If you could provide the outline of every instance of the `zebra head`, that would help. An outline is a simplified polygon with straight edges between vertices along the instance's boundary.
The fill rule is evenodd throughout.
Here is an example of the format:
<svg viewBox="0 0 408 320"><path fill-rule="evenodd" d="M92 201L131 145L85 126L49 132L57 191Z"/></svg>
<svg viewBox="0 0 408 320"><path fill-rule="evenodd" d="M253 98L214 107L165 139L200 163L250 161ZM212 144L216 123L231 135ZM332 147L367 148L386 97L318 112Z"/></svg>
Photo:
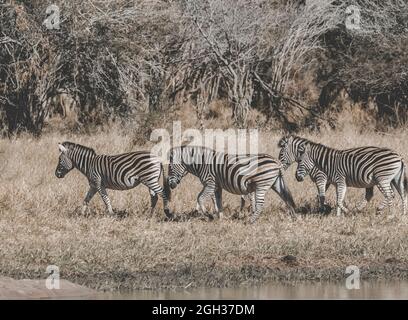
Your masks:
<svg viewBox="0 0 408 320"><path fill-rule="evenodd" d="M299 145L298 151L299 157L298 164L296 172L296 179L300 182L304 180L304 179L309 173L314 166L314 163L310 156L310 144L304 144L300 146Z"/></svg>
<svg viewBox="0 0 408 320"><path fill-rule="evenodd" d="M170 150L169 159L169 168L168 183L171 189L174 189L180 182L184 176L188 173L186 165L183 160L183 149L179 147L177 148L173 148Z"/></svg>
<svg viewBox="0 0 408 320"><path fill-rule="evenodd" d="M60 178L64 178L65 175L74 168L74 165L68 154L69 149L65 146L64 147L64 143L62 144L58 144L61 155L60 153L58 164L55 173L56 177Z"/></svg>
<svg viewBox="0 0 408 320"><path fill-rule="evenodd" d="M282 164L285 171L293 162L297 161L297 145L294 144L294 137L292 136L288 136L281 138L277 145L281 148L279 154L279 160Z"/></svg>

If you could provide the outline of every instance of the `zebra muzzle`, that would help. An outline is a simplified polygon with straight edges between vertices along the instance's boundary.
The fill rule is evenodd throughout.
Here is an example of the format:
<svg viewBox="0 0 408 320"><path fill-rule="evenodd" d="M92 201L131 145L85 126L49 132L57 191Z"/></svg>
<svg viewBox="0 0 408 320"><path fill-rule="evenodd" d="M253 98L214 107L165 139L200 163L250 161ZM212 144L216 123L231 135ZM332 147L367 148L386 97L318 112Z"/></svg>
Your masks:
<svg viewBox="0 0 408 320"><path fill-rule="evenodd" d="M57 171L56 170L55 174L57 178L64 178L65 174L64 176L64 173Z"/></svg>
<svg viewBox="0 0 408 320"><path fill-rule="evenodd" d="M302 182L304 179L304 177L298 174L296 174L296 178L298 182Z"/></svg>
<svg viewBox="0 0 408 320"><path fill-rule="evenodd" d="M178 183L177 179L173 177L168 177L167 180L167 182L171 189L177 188L176 187Z"/></svg>

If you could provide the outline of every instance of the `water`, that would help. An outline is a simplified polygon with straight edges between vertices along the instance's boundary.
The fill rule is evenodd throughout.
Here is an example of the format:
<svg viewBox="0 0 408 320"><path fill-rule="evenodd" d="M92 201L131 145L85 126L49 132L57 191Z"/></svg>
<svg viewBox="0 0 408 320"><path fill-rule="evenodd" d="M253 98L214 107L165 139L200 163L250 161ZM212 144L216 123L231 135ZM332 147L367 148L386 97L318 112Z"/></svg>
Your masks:
<svg viewBox="0 0 408 320"><path fill-rule="evenodd" d="M253 287L225 288L202 288L171 290L140 290L128 293L104 293L98 296L98 298L105 299L131 299L144 300L167 299L181 300L186 299L211 300L227 299L232 300L261 299L319 299L408 299L408 281L396 281L390 282L380 281L370 282L360 281L360 289L348 290L345 283L313 283L297 284L292 286L279 284L270 284Z"/></svg>

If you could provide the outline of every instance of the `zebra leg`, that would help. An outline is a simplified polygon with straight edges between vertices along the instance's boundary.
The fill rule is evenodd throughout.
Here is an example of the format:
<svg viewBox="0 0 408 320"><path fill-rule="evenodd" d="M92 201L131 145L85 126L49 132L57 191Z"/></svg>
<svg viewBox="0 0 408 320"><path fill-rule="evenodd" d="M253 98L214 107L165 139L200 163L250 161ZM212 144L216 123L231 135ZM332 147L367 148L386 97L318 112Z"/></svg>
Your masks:
<svg viewBox="0 0 408 320"><path fill-rule="evenodd" d="M285 203L286 206L289 212L289 214L292 219L296 219L295 208L295 204L291 194L289 190L285 185L284 181L282 176L278 176L277 178L271 187L280 197Z"/></svg>
<svg viewBox="0 0 408 320"><path fill-rule="evenodd" d="M244 195L241 195L240 199L241 197L240 212L241 213L242 213L245 207L245 202L246 204L245 197Z"/></svg>
<svg viewBox="0 0 408 320"><path fill-rule="evenodd" d="M326 213L330 213L332 209L332 207L330 205L326 204L325 197L325 193L324 196L321 200L323 211L320 212ZM330 183L326 182L325 188L325 192L326 194L329 187L330 187Z"/></svg>
<svg viewBox="0 0 408 320"><path fill-rule="evenodd" d="M378 205L377 212L379 213L383 211L386 206L390 207L392 203L392 201L394 197L394 193L392 189L391 184L389 181L381 181L383 182L379 182L377 185L379 189L384 196L385 198L379 206Z"/></svg>
<svg viewBox="0 0 408 320"><path fill-rule="evenodd" d="M113 215L114 213L112 208L110 199L109 199L108 195L104 186L99 186L98 189L99 194L101 195L102 199L104 202L109 215Z"/></svg>
<svg viewBox="0 0 408 320"><path fill-rule="evenodd" d="M246 200L247 200L251 201L251 197L252 193L244 195L242 195L240 197L241 199L240 212L243 212L245 208ZM250 204L251 206L251 203Z"/></svg>
<svg viewBox="0 0 408 320"><path fill-rule="evenodd" d="M170 212L169 205L169 200L166 194L162 191L159 193L158 194L162 197L163 201L164 211L167 218L172 218L175 216Z"/></svg>
<svg viewBox="0 0 408 320"><path fill-rule="evenodd" d="M163 205L165 214L167 218L173 218L173 214L171 212L170 214L169 205L169 200L163 189L158 182L159 181L156 181L152 183L142 183L145 185L149 188L149 190L151 197L151 215L153 215L154 209L156 204L158 200L157 199L153 200L153 194L156 194L156 197L159 196L163 199Z"/></svg>
<svg viewBox="0 0 408 320"><path fill-rule="evenodd" d="M265 195L269 187L268 188L256 189L256 191L254 193L254 200L255 204L251 206L253 207L253 213L250 219L250 223L253 224L257 219L263 208Z"/></svg>
<svg viewBox="0 0 408 320"><path fill-rule="evenodd" d="M337 201L337 205L336 212L337 216L341 216L341 212L347 213L348 211L349 210L345 207L344 207L343 203L345 196L346 190L347 188L345 183L339 183L336 185Z"/></svg>
<svg viewBox="0 0 408 320"><path fill-rule="evenodd" d="M247 198L250 202L250 210L252 214L255 212L256 206L255 196L255 192L253 192L245 195L241 195L241 199L240 214L244 211L245 207L246 200ZM244 216L245 218L245 213Z"/></svg>
<svg viewBox="0 0 408 320"><path fill-rule="evenodd" d="M253 192L248 196L250 196L250 200L251 204L252 213L254 213L256 209L256 196L255 192Z"/></svg>
<svg viewBox="0 0 408 320"><path fill-rule="evenodd" d="M255 192L253 192L244 196L245 197L249 198L250 202L250 205L251 213L254 214L256 210L256 196Z"/></svg>
<svg viewBox="0 0 408 320"><path fill-rule="evenodd" d="M360 203L357 207L357 211L360 211L366 207L369 201L373 198L374 194L374 190L373 187L369 187L371 188L366 188L365 200Z"/></svg>
<svg viewBox="0 0 408 320"><path fill-rule="evenodd" d="M241 195L241 201L240 210L239 214L243 213L244 209L245 209L246 199L250 201L250 206L252 206L251 200L252 202L252 197L255 195L254 192L244 195ZM245 217L245 214L244 215Z"/></svg>
<svg viewBox="0 0 408 320"><path fill-rule="evenodd" d="M326 212L325 203L325 194L330 184L327 183L327 179L325 178L319 178L318 180L317 178L316 184L318 191L319 212L324 213Z"/></svg>
<svg viewBox="0 0 408 320"><path fill-rule="evenodd" d="M219 219L221 219L223 218L223 214L222 197L222 190L221 188L217 188L213 197L214 205Z"/></svg>
<svg viewBox="0 0 408 320"><path fill-rule="evenodd" d="M401 170L399 176L394 178L391 182L394 187L397 191L401 198L403 206L403 214L405 215L407 211L407 200L406 191L404 185L404 176L405 178L404 172L405 171Z"/></svg>
<svg viewBox="0 0 408 320"><path fill-rule="evenodd" d="M151 209L150 216L152 217L154 213L154 210L158 200L158 196L153 190L149 189L150 196L151 200Z"/></svg>
<svg viewBox="0 0 408 320"><path fill-rule="evenodd" d="M209 214L208 214L204 204L205 204L205 200L209 198L213 198L214 197L215 189L215 185L213 184L206 184L202 190L199 194L197 198L197 202L196 209L198 211L200 211L201 208L201 211L204 215L209 217L210 218L214 218Z"/></svg>
<svg viewBox="0 0 408 320"><path fill-rule="evenodd" d="M97 191L97 189L91 186L87 193L87 194L84 200L82 210L82 214L85 214L86 211L89 203L90 201L96 193Z"/></svg>

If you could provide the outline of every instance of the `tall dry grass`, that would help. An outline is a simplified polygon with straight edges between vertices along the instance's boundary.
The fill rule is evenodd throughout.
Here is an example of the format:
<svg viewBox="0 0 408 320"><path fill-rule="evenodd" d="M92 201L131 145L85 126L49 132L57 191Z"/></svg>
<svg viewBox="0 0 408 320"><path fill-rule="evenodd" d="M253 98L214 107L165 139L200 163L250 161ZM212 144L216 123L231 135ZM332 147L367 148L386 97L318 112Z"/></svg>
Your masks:
<svg viewBox="0 0 408 320"><path fill-rule="evenodd" d="M363 277L407 278L408 219L398 215L375 215L375 206L382 199L377 189L373 202L364 211L346 216L340 219L332 215L309 214L292 222L286 215L284 204L271 190L267 195L264 211L255 225L247 225L243 218L234 218L239 206L239 196L224 193L225 220L209 222L189 213L195 206L195 199L201 187L197 178L187 176L178 188L174 190L171 208L181 219L177 222L165 221L160 202L153 218L148 219L149 193L143 185L129 191L109 191L114 208L125 213L115 218L107 217L102 200L97 194L90 204L90 214L84 216L78 213L88 187L86 178L77 171L70 172L62 181L53 174L59 157L57 142L69 140L95 148L96 152L114 154L133 150L148 149L151 145L135 145L135 139L117 129L88 135L74 135L48 134L39 139L24 136L14 140L0 140L0 274L19 278L46 278L46 266L52 264L59 266L63 278L100 289L125 289L185 286L223 286L252 283L270 279L286 281L344 279L347 265L359 265ZM408 131L395 131L389 134L363 133L351 126L345 125L342 131L304 135L309 138L339 148L367 145L391 147L408 159ZM284 176L298 205L315 205L317 188L308 180L299 184L294 178L295 167L291 167ZM281 132L265 131L260 134L260 151L278 156L277 140L281 137ZM364 190L349 188L347 194L347 202L351 207L363 197ZM334 187L328 190L328 201L334 204ZM400 212L400 202L397 197L394 212ZM282 258L288 255L296 256L296 260Z"/></svg>

